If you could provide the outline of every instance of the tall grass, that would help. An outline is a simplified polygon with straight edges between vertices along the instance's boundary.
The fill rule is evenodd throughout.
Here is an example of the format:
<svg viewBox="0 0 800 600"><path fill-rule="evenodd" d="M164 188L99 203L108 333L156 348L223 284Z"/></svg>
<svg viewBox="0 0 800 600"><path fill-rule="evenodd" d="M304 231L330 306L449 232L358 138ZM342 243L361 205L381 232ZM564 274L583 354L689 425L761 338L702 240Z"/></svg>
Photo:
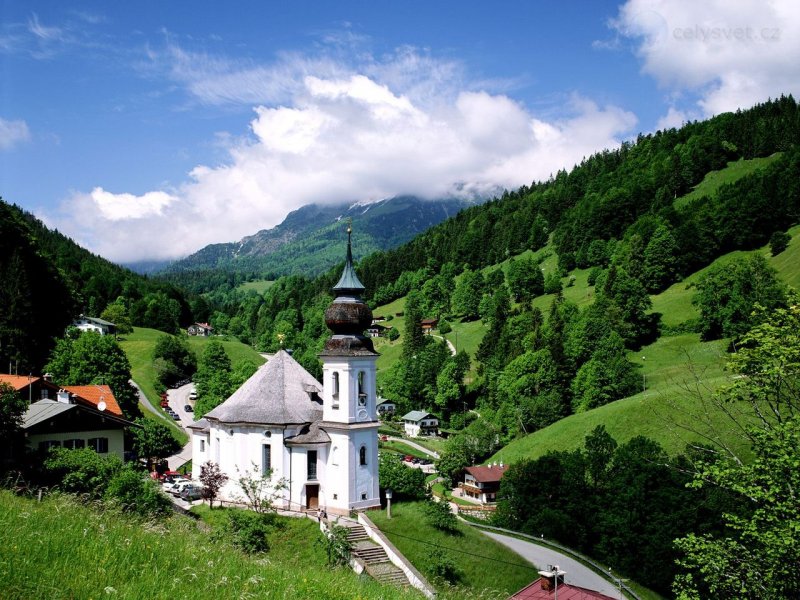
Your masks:
<svg viewBox="0 0 800 600"><path fill-rule="evenodd" d="M285 543L279 538L272 541L273 551L261 557L250 557L200 531L192 519L177 516L157 524L133 520L112 512L98 512L66 496L53 496L40 503L0 491L0 597L6 600L75 598L88 599L122 598L129 599L235 598L342 599L419 598L415 593L384 587L371 580L359 578L347 569L330 570L325 567L323 555L313 542L320 535L314 523L306 520L291 524L283 531L292 538L292 544Z"/></svg>

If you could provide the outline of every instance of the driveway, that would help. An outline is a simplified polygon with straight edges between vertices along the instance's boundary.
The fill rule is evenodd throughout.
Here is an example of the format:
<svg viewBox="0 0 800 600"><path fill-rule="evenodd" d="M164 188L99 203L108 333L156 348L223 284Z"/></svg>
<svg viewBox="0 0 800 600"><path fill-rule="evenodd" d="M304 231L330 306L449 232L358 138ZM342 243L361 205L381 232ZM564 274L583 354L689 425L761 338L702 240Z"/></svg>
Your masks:
<svg viewBox="0 0 800 600"><path fill-rule="evenodd" d="M175 389L171 389L167 391L168 402L170 406L178 415L180 420L175 422L182 426L189 436L190 440L177 454L170 456L167 460L170 470L175 470L187 462L192 459L191 436L191 431L186 428L194 422L194 413L185 410L185 405L192 405L195 403L189 400L189 395L194 388L194 384L191 383Z"/></svg>
<svg viewBox="0 0 800 600"><path fill-rule="evenodd" d="M619 591L614 585L581 563L570 557L552 549L532 542L502 534L479 529L483 534L505 545L536 566L541 570L546 570L549 565L556 565L566 572L564 579L567 583L597 591L612 598L620 598Z"/></svg>
<svg viewBox="0 0 800 600"><path fill-rule="evenodd" d="M421 445L416 443L409 439L391 436L389 436L387 440L400 442L412 447L418 450L435 459L439 460L439 454Z"/></svg>

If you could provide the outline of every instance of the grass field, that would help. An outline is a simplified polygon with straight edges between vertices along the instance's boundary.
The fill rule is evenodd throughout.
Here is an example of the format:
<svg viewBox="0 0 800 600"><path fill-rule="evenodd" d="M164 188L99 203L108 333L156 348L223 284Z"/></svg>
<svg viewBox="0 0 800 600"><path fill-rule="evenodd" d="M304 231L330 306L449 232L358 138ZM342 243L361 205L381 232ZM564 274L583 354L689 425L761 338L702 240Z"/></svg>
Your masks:
<svg viewBox="0 0 800 600"><path fill-rule="evenodd" d="M679 208L688 204L692 201L703 196L713 197L722 185L732 183L741 178L767 166L782 154L776 153L768 157L759 158L729 162L726 168L716 171L709 172L700 183L687 194L677 199L674 203L675 208Z"/></svg>
<svg viewBox="0 0 800 600"><path fill-rule="evenodd" d="M260 295L265 293L265 291L274 285L275 281L271 280L257 280L255 281L245 282L236 287L237 289L244 292L253 291Z"/></svg>
<svg viewBox="0 0 800 600"><path fill-rule="evenodd" d="M114 512L101 512L66 496L49 497L40 503L0 491L0 596L9 600L40 598L115 598L138 599L197 598L231 599L281 598L305 600L309 598L341 599L420 598L417 593L382 586L372 580L358 577L348 569L329 570L325 566L324 550L315 543L320 534L315 523L306 519L295 519L270 539L272 548L267 555L250 557L199 530L194 519L176 516L158 524L135 521Z"/></svg>
<svg viewBox="0 0 800 600"><path fill-rule="evenodd" d="M427 454L402 442L391 440L384 442L379 442L379 447L381 450L385 450L402 455L409 455L418 458L430 458Z"/></svg>
<svg viewBox="0 0 800 600"><path fill-rule="evenodd" d="M517 554L466 525L459 523L459 534L455 535L442 532L428 525L423 510L423 502L401 502L392 505L392 520L387 519L383 511L372 511L368 515L398 549L440 590L444 587L437 584L430 565L438 557L446 556L455 563L460 574L459 584L475 591L487 590L486 594L479 597L504 598L520 589L538 577L537 569Z"/></svg>

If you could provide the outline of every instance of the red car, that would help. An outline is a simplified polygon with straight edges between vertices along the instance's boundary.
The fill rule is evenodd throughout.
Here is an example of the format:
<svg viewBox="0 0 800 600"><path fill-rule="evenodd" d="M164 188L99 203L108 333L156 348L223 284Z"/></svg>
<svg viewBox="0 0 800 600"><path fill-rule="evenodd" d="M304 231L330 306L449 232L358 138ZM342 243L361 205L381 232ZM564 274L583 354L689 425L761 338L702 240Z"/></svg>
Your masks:
<svg viewBox="0 0 800 600"><path fill-rule="evenodd" d="M168 482L172 482L175 478L180 477L184 477L182 474L176 471L166 471L159 476L159 480L161 483Z"/></svg>

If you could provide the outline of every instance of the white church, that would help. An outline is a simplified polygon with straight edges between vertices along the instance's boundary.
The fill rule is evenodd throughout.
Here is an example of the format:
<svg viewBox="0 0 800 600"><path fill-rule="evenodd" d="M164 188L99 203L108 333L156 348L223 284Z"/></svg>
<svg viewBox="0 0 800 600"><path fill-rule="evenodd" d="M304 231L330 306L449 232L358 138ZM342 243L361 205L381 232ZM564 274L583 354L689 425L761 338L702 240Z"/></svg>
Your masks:
<svg viewBox="0 0 800 600"><path fill-rule="evenodd" d="M371 325L372 311L361 298L364 288L353 268L350 235L352 230L348 227L347 257L342 276L333 289L336 298L325 312L326 323L332 333L320 355L323 365L322 385L285 351L281 350L224 402L192 425L192 477L198 479L202 465L208 461L215 462L230 479L220 493L223 500L240 501L245 499L236 481L244 474L268 474L275 483L282 482L285 486L277 491L276 506L292 510L322 510L339 515L380 506L378 472L378 423L376 405L376 354L370 338L362 334Z"/></svg>

